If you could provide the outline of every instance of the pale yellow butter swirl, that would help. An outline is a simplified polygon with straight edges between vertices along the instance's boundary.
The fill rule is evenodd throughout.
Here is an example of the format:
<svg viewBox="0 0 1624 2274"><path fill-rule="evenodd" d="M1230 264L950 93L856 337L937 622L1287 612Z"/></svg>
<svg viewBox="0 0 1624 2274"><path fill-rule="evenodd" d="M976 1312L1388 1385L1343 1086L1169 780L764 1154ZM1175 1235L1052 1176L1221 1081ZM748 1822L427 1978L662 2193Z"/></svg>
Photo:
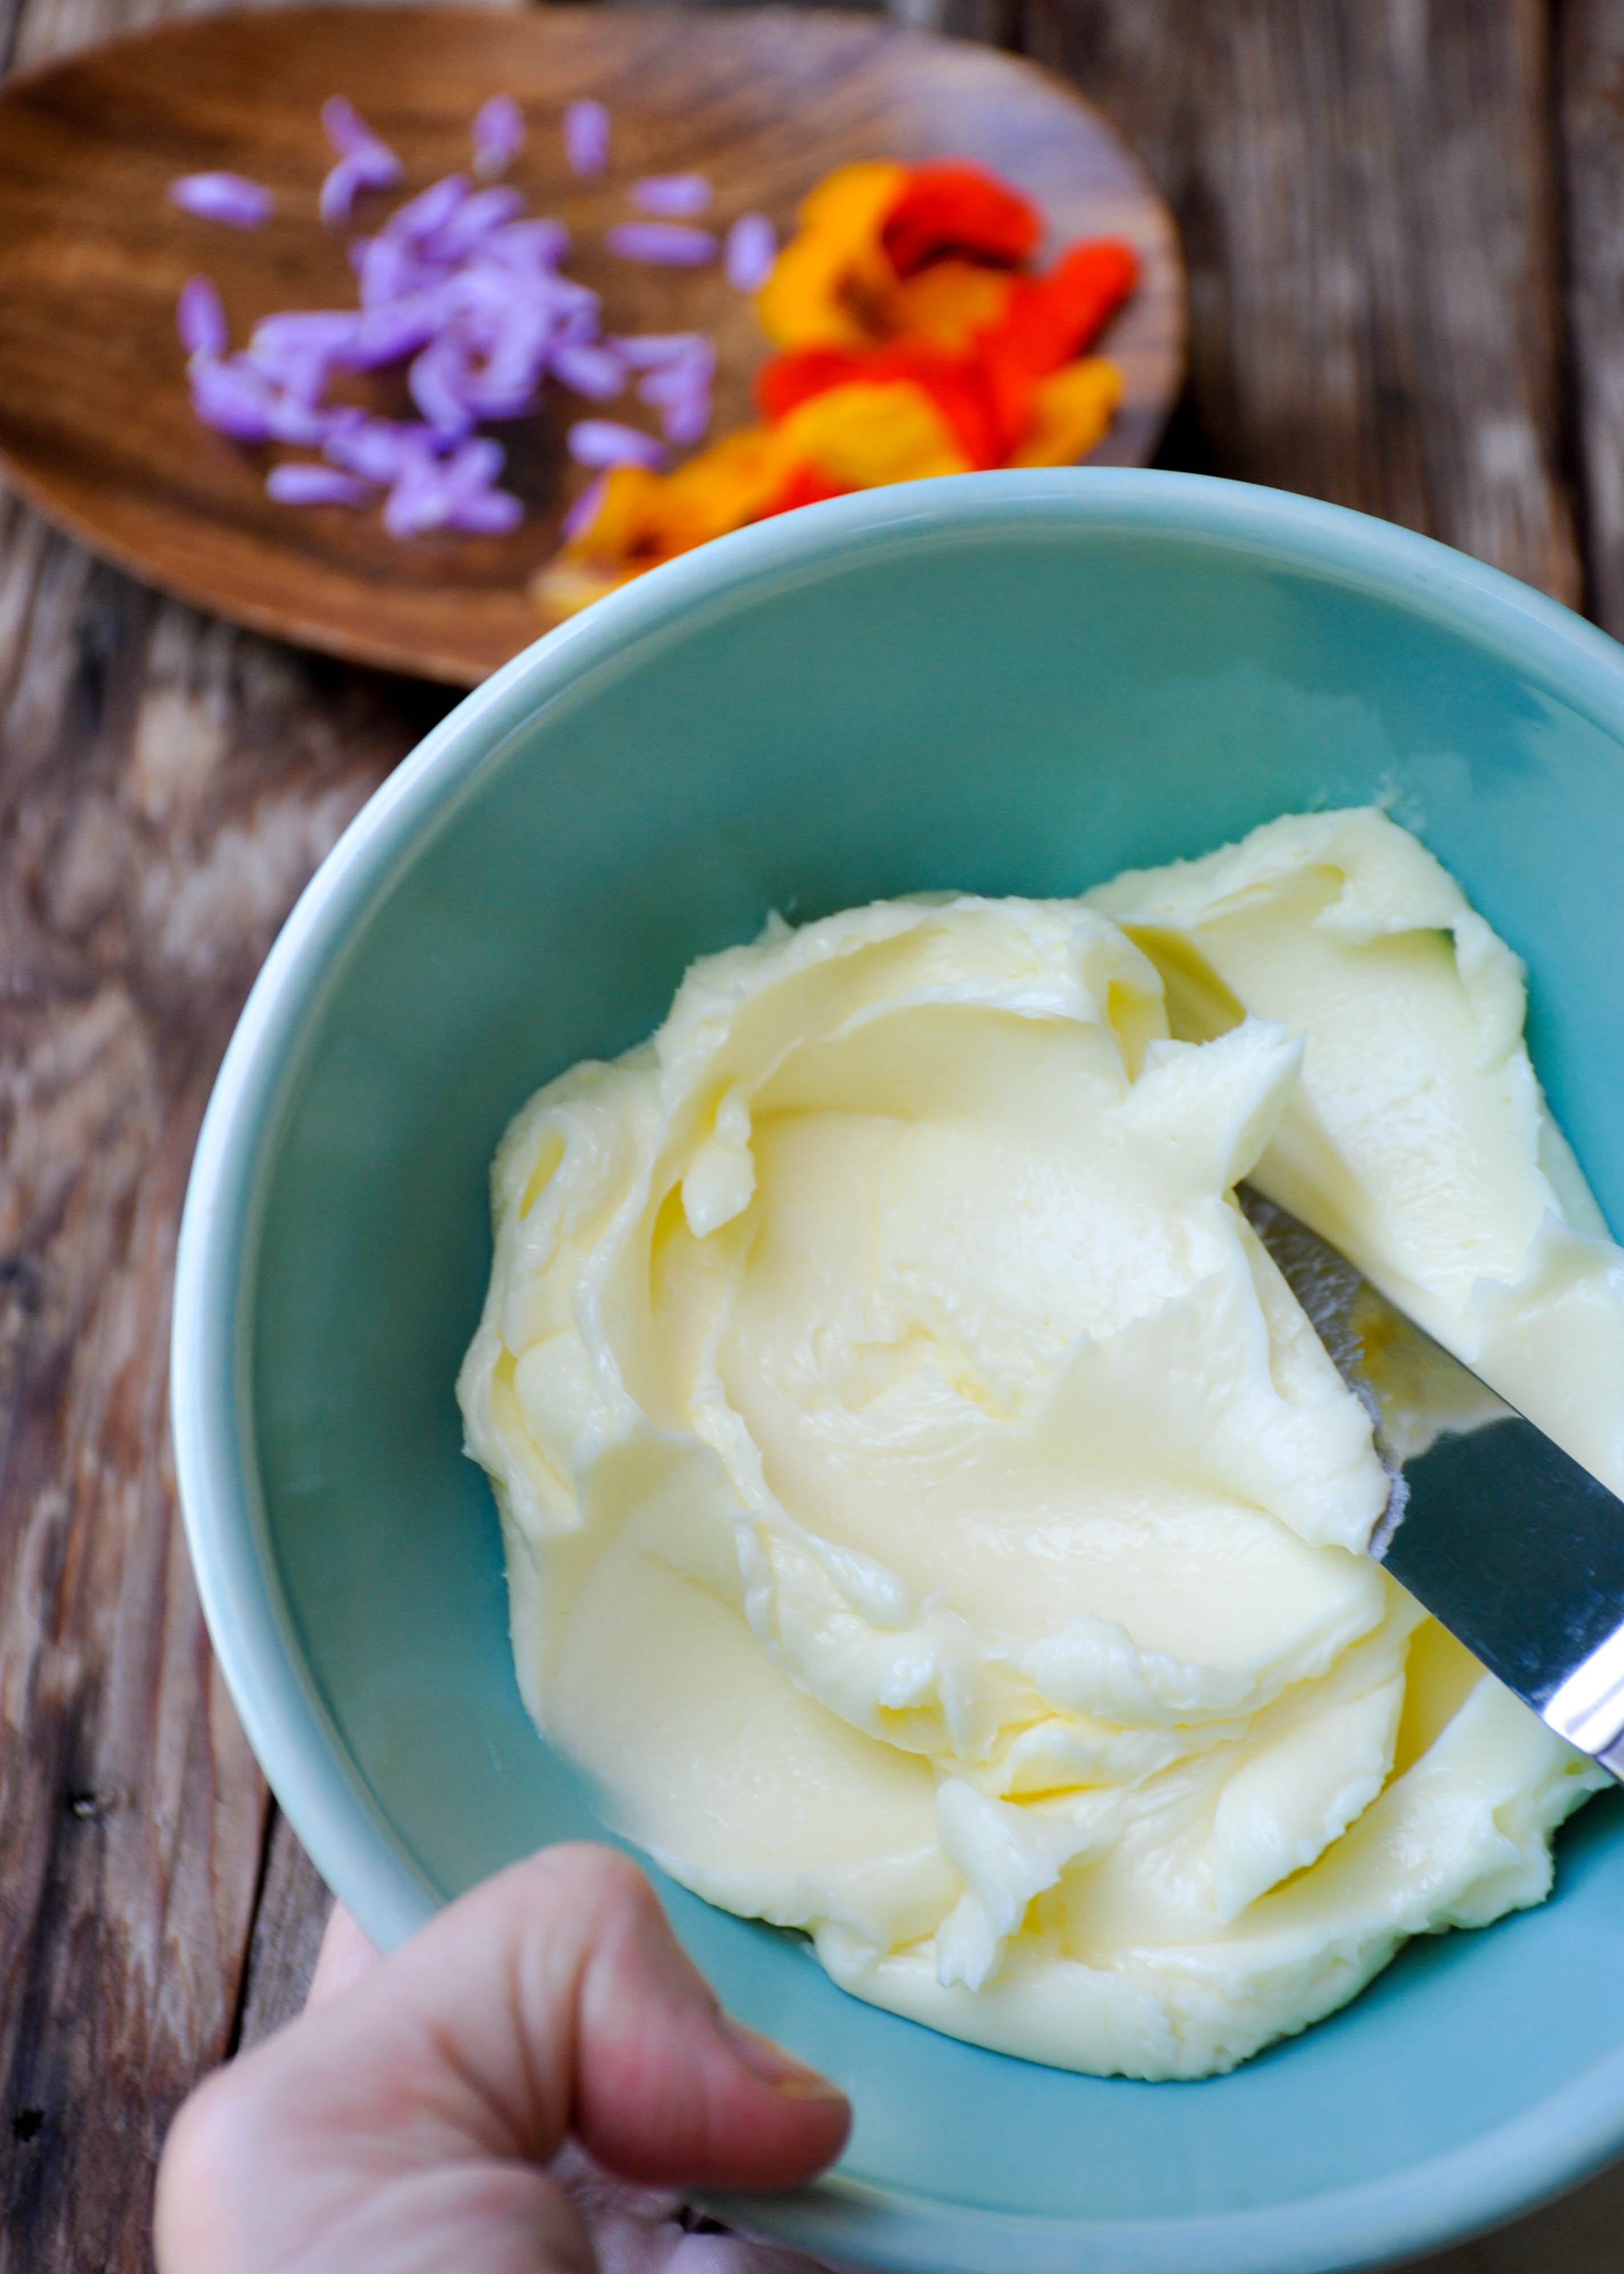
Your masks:
<svg viewBox="0 0 1624 2274"><path fill-rule="evenodd" d="M1545 1892L1550 1829L1597 1781L1359 1553L1387 1493L1368 1427L1231 1198L1255 1163L1304 1215L1320 1178L1337 1237L1399 1239L1403 1294L1431 1289L1439 1329L1481 1315L1497 1358L1524 1344L1554 1270L1559 1331L1601 1316L1618 1337L1561 1411L1568 1436L1617 1446L1624 1337L1616 1258L1526 1069L1517 967L1415 841L1374 814L1286 822L1203 865L1120 880L1090 904L945 898L857 909L696 964L652 1044L551 1083L514 1122L495 1164L496 1255L487 1306L460 1382L470 1448L492 1474L504 1525L520 1686L540 1726L595 1776L623 1826L682 1881L725 1907L808 1930L834 1978L862 1996L964 2037L1064 2066L1154 2077L1210 2073L1344 2001L1410 1931L1487 1918ZM1386 990L1401 1037L1388 1094L1428 1048L1445 1100L1409 1159L1462 1127L1460 1221L1492 1215L1469 1272L1385 1150L1350 1135L1395 1111L1372 1065ZM1301 953L1317 922L1335 956Z"/></svg>

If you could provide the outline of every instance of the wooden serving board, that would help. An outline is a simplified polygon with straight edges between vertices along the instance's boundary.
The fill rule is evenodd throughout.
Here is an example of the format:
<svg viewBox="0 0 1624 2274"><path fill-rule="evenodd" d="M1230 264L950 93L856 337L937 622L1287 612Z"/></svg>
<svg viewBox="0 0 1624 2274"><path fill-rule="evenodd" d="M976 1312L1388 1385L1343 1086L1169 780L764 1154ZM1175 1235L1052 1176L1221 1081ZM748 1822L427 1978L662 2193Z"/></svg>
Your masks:
<svg viewBox="0 0 1624 2274"><path fill-rule="evenodd" d="M715 269L670 271L614 259L600 250L605 228L630 215L625 188L642 173L700 169L713 182L715 224L759 208L787 235L801 196L830 168L857 158L961 155L989 163L1040 201L1057 242L1103 232L1126 236L1142 254L1143 282L1101 343L1124 368L1124 403L1094 462L1142 463L1153 452L1183 376L1184 282L1172 220L1146 173L1108 121L1057 79L1025 60L856 16L769 9L693 14L562 6L510 13L464 8L307 8L171 22L15 79L0 94L0 463L39 508L93 549L201 607L312 648L459 685L472 685L545 629L526 586L557 544L559 516L583 480L562 449L565 428L596 410L552 385L536 418L493 429L509 453L504 481L525 500L527 520L510 538L387 537L376 509L285 508L265 496L265 471L283 452L241 447L202 426L192 413L174 322L177 294L194 272L214 279L239 345L257 319L280 308L354 305L346 243L438 175L469 165L468 122L486 96L505 90L523 105L529 140L509 175L536 213L559 215L575 241L568 271L603 293L606 330L703 330L721 352L713 433L748 418L750 380L766 349L748 304ZM408 165L405 182L387 198L359 200L352 230L324 229L315 202L329 153L318 113L331 94L347 93ZM249 174L275 192L275 214L261 230L241 231L180 214L165 198L176 175L219 169ZM605 177L580 182L565 164L559 123L567 102L596 95L613 115L613 159ZM410 416L402 380L393 373L369 382L377 409Z"/></svg>

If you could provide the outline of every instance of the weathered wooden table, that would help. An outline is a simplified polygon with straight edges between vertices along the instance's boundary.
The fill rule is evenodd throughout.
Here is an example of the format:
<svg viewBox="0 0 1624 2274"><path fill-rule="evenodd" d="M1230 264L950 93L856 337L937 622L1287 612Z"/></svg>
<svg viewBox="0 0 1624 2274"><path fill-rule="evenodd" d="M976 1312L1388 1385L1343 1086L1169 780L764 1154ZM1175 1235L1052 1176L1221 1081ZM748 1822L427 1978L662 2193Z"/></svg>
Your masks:
<svg viewBox="0 0 1624 2274"><path fill-rule="evenodd" d="M282 2019L299 2000L328 1899L267 1795L210 1661L177 1519L165 1415L169 1272L188 1161L212 1077L246 987L298 888L355 809L451 700L444 692L314 661L161 600L0 501L0 2274L117 2274L147 2266L151 2170L169 2113L199 2071ZM1163 460L1320 494L1431 531L1542 587L1624 636L1624 0L898 0L898 16L1025 49L1077 79L1134 138L1177 210L1192 268L1193 373ZM1515 2228L1432 2262L1440 2274L1616 2274L1624 2258L1624 2166ZM19 66L162 12L163 0L0 0L0 62Z"/></svg>

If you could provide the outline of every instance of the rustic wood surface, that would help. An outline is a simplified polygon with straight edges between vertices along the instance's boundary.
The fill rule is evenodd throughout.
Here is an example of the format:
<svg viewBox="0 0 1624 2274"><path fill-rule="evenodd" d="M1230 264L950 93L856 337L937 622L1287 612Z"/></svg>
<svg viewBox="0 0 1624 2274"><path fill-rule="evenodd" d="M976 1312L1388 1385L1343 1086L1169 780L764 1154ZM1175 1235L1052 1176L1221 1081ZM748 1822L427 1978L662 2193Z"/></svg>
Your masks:
<svg viewBox="0 0 1624 2274"><path fill-rule="evenodd" d="M433 689L312 660L155 599L11 506L0 509L0 2274L132 2274L145 2267L152 2157L170 2110L198 2072L297 2006L327 1899L266 1796L212 1671L175 1519L162 1407L169 1261L188 1154L214 1067L252 972L302 879L358 802L446 705ZM1194 373L1168 461L1319 492L1434 531L1624 627L1624 0L898 0L905 19L1020 47L1071 76L1132 136L1174 205L1192 263ZM1624 2258L1624 2168L1510 2228L1432 2261L1432 2274L1615 2274ZM26 64L165 11L149 0L0 0L0 56Z"/></svg>
<svg viewBox="0 0 1624 2274"><path fill-rule="evenodd" d="M559 544L560 516L590 479L565 455L566 428L594 407L550 387L539 418L508 426L505 481L529 509L511 536L389 538L376 508L289 508L265 494L271 449L246 449L199 425L188 398L174 305L187 275L205 270L220 288L235 341L275 308L353 305L346 231L315 223L316 192L331 158L319 117L335 87L364 92L367 118L408 162L399 197L468 163L468 121L492 87L506 87L524 107L529 139L505 178L572 232L571 275L600 292L610 332L703 331L718 347L718 429L745 424L764 343L748 304L716 267L673 271L613 257L601 243L638 177L700 168L715 189L708 226L763 210L784 236L811 184L852 159L962 154L989 163L1039 200L1057 241L1119 234L1140 252L1142 284L1099 342L1124 370L1124 402L1097 459L1143 463L1151 456L1183 378L1184 290L1170 218L1144 170L1109 124L1066 87L1023 59L853 15L752 9L678 25L668 12L568 5L512 15L442 7L402 11L304 9L169 24L17 79L0 100L0 457L17 485L72 533L179 597L328 652L471 686L543 629L529 585ZM240 169L274 192L275 209L263 228L241 231L176 212L165 194L177 174ZM609 170L583 183L567 168L560 123L568 102L590 93L609 103L614 124ZM397 369L354 382L350 393L387 416L412 413ZM370 199L357 210L357 232L388 203Z"/></svg>

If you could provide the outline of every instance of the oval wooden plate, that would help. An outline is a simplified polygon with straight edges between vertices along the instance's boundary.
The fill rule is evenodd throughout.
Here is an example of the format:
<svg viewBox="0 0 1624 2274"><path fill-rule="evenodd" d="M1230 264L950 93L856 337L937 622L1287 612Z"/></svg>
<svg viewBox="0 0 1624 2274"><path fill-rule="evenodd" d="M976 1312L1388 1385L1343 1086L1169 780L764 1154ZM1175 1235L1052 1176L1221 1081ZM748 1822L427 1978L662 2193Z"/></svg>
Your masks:
<svg viewBox="0 0 1624 2274"><path fill-rule="evenodd" d="M602 292L609 330L703 329L721 350L713 432L748 419L750 380L765 350L748 303L712 270L658 270L603 254L603 230L628 215L625 186L642 173L699 169L714 183L716 222L761 208L787 234L801 196L829 169L852 159L956 154L986 162L1036 198L1057 240L1118 232L1140 250L1144 281L1101 343L1124 368L1125 401L1095 461L1142 463L1152 454L1183 375L1184 284L1172 221L1141 166L1106 120L1053 77L1016 57L851 15L769 9L695 14L560 6L510 13L464 8L300 9L171 22L17 79L0 94L0 459L19 489L78 539L166 590L236 621L336 655L468 687L545 629L526 585L557 543L559 516L583 483L561 447L566 426L591 410L552 385L536 418L494 430L508 448L506 480L530 509L522 528L503 539L387 537L376 510L282 508L262 487L276 452L238 446L199 425L190 408L173 312L181 284L198 271L215 280L239 344L257 318L280 308L355 305L346 241L440 174L468 167L468 122L487 95L509 91L523 106L528 144L508 177L573 232L570 272ZM348 93L408 166L400 191L358 202L353 232L323 228L315 200L329 154L318 112L333 93ZM182 215L165 200L174 176L218 168L252 175L275 192L275 214L261 230L244 232ZM583 183L565 165L559 122L568 101L590 94L613 115L613 162L605 177ZM392 373L378 381L377 407L406 415L404 385Z"/></svg>

